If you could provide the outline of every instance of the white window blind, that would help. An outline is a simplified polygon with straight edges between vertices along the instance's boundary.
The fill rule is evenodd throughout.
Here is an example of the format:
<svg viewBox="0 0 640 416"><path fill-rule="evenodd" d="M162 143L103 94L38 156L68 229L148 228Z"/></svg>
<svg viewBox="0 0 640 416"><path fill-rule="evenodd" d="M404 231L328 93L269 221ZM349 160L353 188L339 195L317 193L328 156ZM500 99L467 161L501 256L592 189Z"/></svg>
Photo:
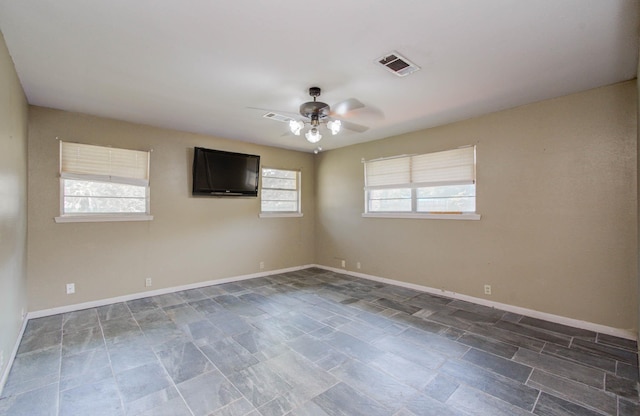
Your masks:
<svg viewBox="0 0 640 416"><path fill-rule="evenodd" d="M467 147L456 149L420 155L405 156L394 158L377 160L366 162L366 188L371 189L398 188L411 188L450 185L462 185L475 183L475 147Z"/></svg>
<svg viewBox="0 0 640 416"><path fill-rule="evenodd" d="M55 220L62 223L73 219L91 221L98 219L111 221L141 219L151 219L149 205L149 174L150 152L66 142L60 141L61 216Z"/></svg>
<svg viewBox="0 0 640 416"><path fill-rule="evenodd" d="M370 187L379 187L392 185L395 187L400 184L408 184L411 180L411 161L410 157L396 157L398 158L380 160L367 162L366 167L366 185Z"/></svg>
<svg viewBox="0 0 640 416"><path fill-rule="evenodd" d="M65 142L61 141L60 172L62 178L78 179L79 177L106 182L113 182L147 186L149 182L149 152L99 146Z"/></svg>
<svg viewBox="0 0 640 416"><path fill-rule="evenodd" d="M394 213L403 215L450 214L475 213L475 146L461 148L419 155L402 156L365 162L365 214L384 214L388 216Z"/></svg>
<svg viewBox="0 0 640 416"><path fill-rule="evenodd" d="M458 185L473 184L475 181L475 150L473 146L463 148L420 155L412 157L411 162L412 166L411 171L412 182L418 187L422 187L446 185Z"/></svg>

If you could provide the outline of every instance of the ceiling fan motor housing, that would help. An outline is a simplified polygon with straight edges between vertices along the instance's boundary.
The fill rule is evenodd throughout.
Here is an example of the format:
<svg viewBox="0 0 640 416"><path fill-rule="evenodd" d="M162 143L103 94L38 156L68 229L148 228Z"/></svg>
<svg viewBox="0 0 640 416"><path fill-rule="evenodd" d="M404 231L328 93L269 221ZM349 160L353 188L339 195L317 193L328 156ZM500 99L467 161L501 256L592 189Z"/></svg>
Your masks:
<svg viewBox="0 0 640 416"><path fill-rule="evenodd" d="M315 101L303 103L300 107L300 114L305 117L310 118L317 117L318 119L322 119L329 116L330 112L330 108L328 104L321 102Z"/></svg>
<svg viewBox="0 0 640 416"><path fill-rule="evenodd" d="M300 114L305 117L310 118L312 121L317 120L322 120L330 115L330 107L328 104L318 101L316 101L316 97L319 97L321 93L321 89L318 87L311 87L309 90L309 95L313 97L314 101L306 102L301 105L299 109Z"/></svg>

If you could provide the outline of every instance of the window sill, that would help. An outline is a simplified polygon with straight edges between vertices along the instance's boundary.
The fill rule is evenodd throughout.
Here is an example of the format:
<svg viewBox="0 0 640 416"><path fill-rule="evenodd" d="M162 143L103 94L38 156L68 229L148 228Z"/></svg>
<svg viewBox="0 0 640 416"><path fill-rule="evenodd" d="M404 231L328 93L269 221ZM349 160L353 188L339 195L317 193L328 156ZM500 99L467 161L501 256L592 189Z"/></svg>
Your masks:
<svg viewBox="0 0 640 416"><path fill-rule="evenodd" d="M99 214L95 215L66 215L55 217L54 219L56 223L85 222L116 222L139 221L149 221L153 220L153 216L144 214L145 215L106 215Z"/></svg>
<svg viewBox="0 0 640 416"><path fill-rule="evenodd" d="M456 214L430 214L400 213L363 213L361 217L370 218L385 218L408 219L435 219L458 220L480 220L481 215L476 213Z"/></svg>
<svg viewBox="0 0 640 416"><path fill-rule="evenodd" d="M303 217L303 213L260 213L259 216L261 218L277 218L296 217Z"/></svg>

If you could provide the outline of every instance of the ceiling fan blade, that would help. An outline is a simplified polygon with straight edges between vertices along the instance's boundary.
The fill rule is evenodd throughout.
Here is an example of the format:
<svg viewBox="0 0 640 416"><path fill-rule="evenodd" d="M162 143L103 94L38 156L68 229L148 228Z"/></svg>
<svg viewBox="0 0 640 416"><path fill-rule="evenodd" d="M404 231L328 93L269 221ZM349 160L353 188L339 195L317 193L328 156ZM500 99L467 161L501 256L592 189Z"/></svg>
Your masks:
<svg viewBox="0 0 640 416"><path fill-rule="evenodd" d="M378 119L384 119L384 113L380 110L377 108L369 106L365 107L367 108L360 109L353 115L357 115L358 118Z"/></svg>
<svg viewBox="0 0 640 416"><path fill-rule="evenodd" d="M343 120L339 120L341 121L341 125L346 129L357 132L361 133L366 131L370 128L369 127L355 123Z"/></svg>
<svg viewBox="0 0 640 416"><path fill-rule="evenodd" d="M366 107L363 103L358 100L354 98L350 98L337 103L332 106L332 115L343 116L352 111Z"/></svg>

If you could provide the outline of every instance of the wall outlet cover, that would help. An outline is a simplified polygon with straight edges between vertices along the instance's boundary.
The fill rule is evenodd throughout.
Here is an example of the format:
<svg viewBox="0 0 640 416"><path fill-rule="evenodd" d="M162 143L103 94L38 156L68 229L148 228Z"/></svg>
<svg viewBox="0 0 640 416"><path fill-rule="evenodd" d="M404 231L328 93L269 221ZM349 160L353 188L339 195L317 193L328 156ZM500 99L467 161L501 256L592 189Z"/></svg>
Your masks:
<svg viewBox="0 0 640 416"><path fill-rule="evenodd" d="M75 284L73 283L69 283L67 284L66 285L66 294L74 294L75 292Z"/></svg>

